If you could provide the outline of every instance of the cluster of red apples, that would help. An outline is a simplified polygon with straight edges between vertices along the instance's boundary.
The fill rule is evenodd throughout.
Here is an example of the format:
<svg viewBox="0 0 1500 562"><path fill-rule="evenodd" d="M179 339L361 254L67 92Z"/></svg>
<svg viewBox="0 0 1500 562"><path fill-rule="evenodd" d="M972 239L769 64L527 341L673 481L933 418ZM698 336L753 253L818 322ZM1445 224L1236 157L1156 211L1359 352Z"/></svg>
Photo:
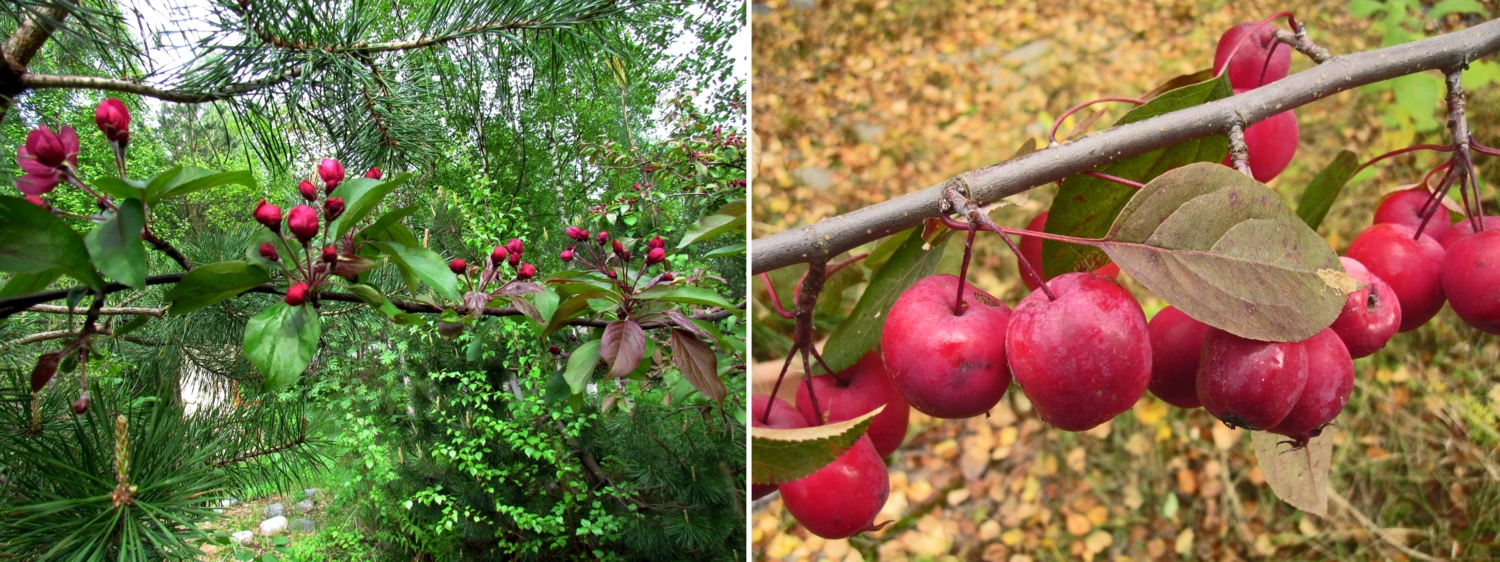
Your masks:
<svg viewBox="0 0 1500 562"><path fill-rule="evenodd" d="M1293 448L1303 447L1342 412L1354 385L1353 359L1374 354L1397 333L1416 329L1435 316L1446 300L1465 323L1485 332L1500 334L1500 228L1500 220L1465 219L1455 224L1431 191L1421 187L1392 194L1381 202L1371 226L1353 241L1341 263L1357 284L1334 323L1301 342L1257 342L1205 324L1168 305L1149 321L1133 295L1112 279L1120 270L1112 263L1091 272L1063 274L1044 283L1021 267L1024 282L1032 292L1013 309L952 275L934 275L916 282L899 297L886 319L879 349L844 371L816 378L799 389L796 407L773 397L754 396L753 423L758 427L793 429L856 418L885 405L856 444L831 464L801 479L776 485L755 485L753 495L758 499L779 488L786 509L814 535L840 539L870 529L890 493L884 458L898 448L905 437L910 407L937 418L966 418L986 413L1000 401L1014 379L1044 421L1060 430L1087 431L1130 409L1147 392L1184 410L1202 407L1227 425L1285 435ZM1244 23L1222 36L1214 70L1225 67L1237 94L1287 75L1291 49L1274 41L1271 27ZM1282 172L1295 152L1298 127L1290 110L1252 126L1245 131L1252 176L1264 183ZM1019 246L1022 260L1040 265L1041 239L1026 237ZM1026 227L1041 232L1047 216L1044 212Z"/></svg>

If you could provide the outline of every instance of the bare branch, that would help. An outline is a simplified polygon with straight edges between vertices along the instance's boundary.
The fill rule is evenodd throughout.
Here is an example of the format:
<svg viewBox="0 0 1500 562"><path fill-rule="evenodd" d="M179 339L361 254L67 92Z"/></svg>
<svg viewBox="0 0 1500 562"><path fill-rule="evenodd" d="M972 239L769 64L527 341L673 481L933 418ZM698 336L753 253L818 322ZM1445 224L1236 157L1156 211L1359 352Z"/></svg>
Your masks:
<svg viewBox="0 0 1500 562"><path fill-rule="evenodd" d="M100 310L100 315L145 315L157 317L162 317L166 314L164 309L133 307L105 307ZM82 315L86 314L86 310L76 308L70 311L67 307L50 305L36 305L26 309L26 311L59 314L67 314Z"/></svg>
<svg viewBox="0 0 1500 562"><path fill-rule="evenodd" d="M1359 86L1428 70L1456 68L1500 49L1500 19L1459 31L1398 46L1330 58L1323 64L1243 94L1109 129L1059 146L960 175L968 179L973 199L986 203L1153 150L1207 136L1226 133L1232 120L1240 116L1247 125ZM947 180L931 187L835 217L753 240L752 275L800 263L823 261L874 240L921 225L923 220L940 214L936 204Z"/></svg>
<svg viewBox="0 0 1500 562"><path fill-rule="evenodd" d="M254 82L234 85L215 92L196 92L177 90L126 80L72 75L57 75L26 73L21 76L19 82L22 89L84 89L131 93L175 103L195 104L230 99L287 81L301 75L301 66L285 73Z"/></svg>

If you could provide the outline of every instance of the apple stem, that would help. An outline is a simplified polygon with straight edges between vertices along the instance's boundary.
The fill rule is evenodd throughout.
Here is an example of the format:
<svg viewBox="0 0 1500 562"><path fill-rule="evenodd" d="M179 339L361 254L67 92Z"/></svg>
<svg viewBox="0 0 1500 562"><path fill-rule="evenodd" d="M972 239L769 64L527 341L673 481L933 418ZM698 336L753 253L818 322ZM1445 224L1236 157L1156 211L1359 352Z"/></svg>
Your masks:
<svg viewBox="0 0 1500 562"><path fill-rule="evenodd" d="M812 382L813 375L812 374L808 351L811 347L811 344L802 348L801 352L804 369L804 381L814 413L815 425L820 426L824 424L824 420L821 411Z"/></svg>
<svg viewBox="0 0 1500 562"><path fill-rule="evenodd" d="M774 386L765 410L762 415L761 424L769 425L769 417L776 398L779 393L779 389L788 371L790 365L798 350L796 344L789 352Z"/></svg>
<svg viewBox="0 0 1500 562"><path fill-rule="evenodd" d="M1134 98L1118 97L1106 97L1089 101L1072 107L1056 118L1049 133L1049 147L1058 145L1060 142L1057 137L1057 132L1065 119L1080 110L1091 105L1106 102L1122 102L1131 103L1138 106L1146 104L1144 100ZM1075 132L1078 132L1075 126Z"/></svg>
<svg viewBox="0 0 1500 562"><path fill-rule="evenodd" d="M978 230L987 230L997 233L1016 257L1025 274L1031 275L1038 279L1040 287L1050 300L1057 300L1047 282L1024 256L1014 242L1007 236L1007 232L1014 230L1001 227L983 213L978 202L966 196L967 184L960 178L956 178L945 187L943 195L939 202L941 211L939 216L946 226L956 229L968 229L972 232ZM968 219L967 223L953 219L947 215L960 207L966 210ZM960 296L964 281L961 277L960 282Z"/></svg>
<svg viewBox="0 0 1500 562"><path fill-rule="evenodd" d="M1351 174L1351 178L1366 168L1378 162L1388 158L1421 150L1430 150L1440 152L1451 152L1455 149L1454 145L1438 145L1425 144L1421 145L1415 145L1382 154L1362 164Z"/></svg>
<svg viewBox="0 0 1500 562"><path fill-rule="evenodd" d="M971 259L973 244L978 230L971 221L967 226L967 234L964 252L962 260L960 273L957 286L957 292L953 312L955 316L962 316L966 309L965 303L963 299L964 285L965 287L967 273Z"/></svg>
<svg viewBox="0 0 1500 562"><path fill-rule="evenodd" d="M1144 187L1144 184L1116 176L1095 171L1085 171L1083 175L1094 177L1136 189L1138 190Z"/></svg>
<svg viewBox="0 0 1500 562"><path fill-rule="evenodd" d="M772 304L777 314L786 319L793 319L794 315L790 312L784 309L776 289L771 280L768 273L762 273L760 277L768 293Z"/></svg>

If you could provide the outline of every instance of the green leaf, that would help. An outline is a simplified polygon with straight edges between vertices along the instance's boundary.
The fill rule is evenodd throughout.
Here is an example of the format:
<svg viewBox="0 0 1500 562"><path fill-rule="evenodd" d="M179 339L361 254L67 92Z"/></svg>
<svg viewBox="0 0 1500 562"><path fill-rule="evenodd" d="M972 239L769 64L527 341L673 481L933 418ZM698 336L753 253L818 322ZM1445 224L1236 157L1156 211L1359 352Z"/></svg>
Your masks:
<svg viewBox="0 0 1500 562"><path fill-rule="evenodd" d="M150 318L150 316L142 314L137 314L127 323L119 327L114 329L111 335L112 338L120 338L146 325Z"/></svg>
<svg viewBox="0 0 1500 562"><path fill-rule="evenodd" d="M610 373L612 378L628 375L639 365L644 354L646 340L644 332L640 325L629 319L613 321L607 325L600 341L599 354L611 368Z"/></svg>
<svg viewBox="0 0 1500 562"><path fill-rule="evenodd" d="M1137 191L1133 188L1086 175L1076 175L1065 179L1053 201L1044 232L1084 238L1101 238L1108 230L1115 217ZM1212 135L1144 153L1103 167L1100 172L1145 184L1168 170L1196 162L1221 162L1228 153L1227 136ZM1219 78L1170 91L1129 112L1117 122L1116 126L1135 122L1232 96L1227 74ZM1042 256L1044 274L1049 277L1080 270L1092 270L1104 265L1105 257L1095 248L1045 239Z"/></svg>
<svg viewBox="0 0 1500 562"><path fill-rule="evenodd" d="M447 262L437 253L422 247L408 247L395 242L378 242L374 244L379 248L394 262L409 269L415 276L432 288L442 297L453 303L461 302L460 287L457 277L448 268ZM414 294L416 287L412 287Z"/></svg>
<svg viewBox="0 0 1500 562"><path fill-rule="evenodd" d="M671 302L723 308L737 315L743 315L744 311L737 309L730 303L713 290L696 287L686 286L677 287L659 286L644 292L637 296L641 300L652 301Z"/></svg>
<svg viewBox="0 0 1500 562"><path fill-rule="evenodd" d="M55 269L36 273L18 273L11 276L4 286L0 288L0 298L10 297L34 293L43 291L62 275L61 271Z"/></svg>
<svg viewBox="0 0 1500 562"><path fill-rule="evenodd" d="M244 345L245 356L265 376L262 388L264 392L274 391L292 384L308 368L316 351L320 336L320 319L309 303L293 307L283 302L278 302L253 318L246 325Z"/></svg>
<svg viewBox="0 0 1500 562"><path fill-rule="evenodd" d="M873 275L863 294L848 318L832 332L824 346L823 358L830 368L840 371L853 365L879 342L884 323L890 309L900 294L917 281L932 274L938 266L951 231L939 235L930 245L930 249L923 249L928 244L922 237L921 227L908 230L902 244ZM893 238L903 238L900 233Z"/></svg>
<svg viewBox="0 0 1500 562"><path fill-rule="evenodd" d="M1311 228L1316 231L1339 194L1360 164L1356 155L1349 150L1342 150L1329 165L1319 172L1302 194L1297 207L1297 215Z"/></svg>
<svg viewBox="0 0 1500 562"><path fill-rule="evenodd" d="M336 239L340 239L355 225L376 208L376 207L389 193L412 177L411 173L404 172L396 174L387 180L376 180L368 178L357 178L343 182L335 189L331 196L345 198L345 211L336 222Z"/></svg>
<svg viewBox="0 0 1500 562"><path fill-rule="evenodd" d="M1360 18L1368 18L1385 9L1385 4L1377 0L1351 0L1349 4L1349 10L1351 15Z"/></svg>
<svg viewBox="0 0 1500 562"><path fill-rule="evenodd" d="M1416 132L1430 132L1438 130L1442 124L1435 116L1439 110L1442 93L1446 90L1443 80L1430 73L1418 73L1398 77L1389 81L1393 88L1395 97L1395 104L1405 111L1412 117Z"/></svg>
<svg viewBox="0 0 1500 562"><path fill-rule="evenodd" d="M85 237L85 243L98 270L123 284L136 289L144 288L147 265L144 244L141 238L141 231L145 224L145 213L142 201L135 199L124 199L117 203L118 212L89 232Z"/></svg>
<svg viewBox="0 0 1500 562"><path fill-rule="evenodd" d="M740 241L739 243L717 248L705 254L704 258L712 258L729 256L743 254L746 249L746 243Z"/></svg>
<svg viewBox="0 0 1500 562"><path fill-rule="evenodd" d="M718 358L710 347L688 330L672 328L669 341L673 351L673 361L687 380L698 392L712 399L722 407L728 390L717 373Z"/></svg>
<svg viewBox="0 0 1500 562"><path fill-rule="evenodd" d="M43 273L54 269L70 276L95 289L103 288L104 281L94 269L86 245L78 233L53 214L21 198L0 195L0 216L6 217L0 223L0 271L28 274Z"/></svg>
<svg viewBox="0 0 1500 562"><path fill-rule="evenodd" d="M1130 276L1191 317L1243 337L1264 341L1302 341L1331 324L1341 311L1346 297L1324 276L1345 276L1340 261L1324 240L1280 201L1276 193L1253 179L1217 163L1197 163L1168 172L1145 186L1122 210L1100 247Z"/></svg>
<svg viewBox="0 0 1500 562"><path fill-rule="evenodd" d="M577 317L587 310L591 294L581 294L570 297L562 302L551 317L546 328L539 335L544 338L562 328L572 319Z"/></svg>
<svg viewBox="0 0 1500 562"><path fill-rule="evenodd" d="M179 166L162 173L151 180L146 186L146 202L153 203L168 198L182 196L202 190L229 184L238 184L254 189L258 185L253 173L248 170L218 172L194 166Z"/></svg>
<svg viewBox="0 0 1500 562"><path fill-rule="evenodd" d="M241 261L228 261L197 266L183 277L163 298L172 303L169 313L175 316L180 316L238 295L259 285L270 282L270 277L264 268Z"/></svg>
<svg viewBox="0 0 1500 562"><path fill-rule="evenodd" d="M146 183L140 181L123 179L112 176L103 176L93 180L90 185L99 191L118 199L134 198L144 200Z"/></svg>
<svg viewBox="0 0 1500 562"><path fill-rule="evenodd" d="M1331 469L1333 438L1331 430L1326 430L1320 435L1310 440L1304 448L1297 450L1289 450L1284 437L1264 431L1251 431L1251 435L1255 456L1261 467L1267 483L1278 498L1299 510L1325 517L1327 512L1328 475Z"/></svg>
<svg viewBox="0 0 1500 562"><path fill-rule="evenodd" d="M349 287L349 291L364 302L377 310L389 318L393 319L399 315L404 313L393 304L376 288L370 285L363 283L359 283Z"/></svg>
<svg viewBox="0 0 1500 562"><path fill-rule="evenodd" d="M719 214L712 214L698 220L688 231L676 247L680 249L697 242L710 240L717 236L730 232L744 232L746 220L744 215L734 216Z"/></svg>
<svg viewBox="0 0 1500 562"><path fill-rule="evenodd" d="M813 473L837 459L863 436L873 417L884 410L886 406L882 405L866 414L846 421L799 429L775 429L760 427L752 427L752 482L759 484L774 484L797 480ZM760 412L751 412L752 419L759 419Z"/></svg>
<svg viewBox="0 0 1500 562"><path fill-rule="evenodd" d="M573 394L581 393L585 389L600 358L600 340L592 340L585 343L571 353L564 374L564 378L567 382Z"/></svg>
<svg viewBox="0 0 1500 562"><path fill-rule="evenodd" d="M359 236L368 239L384 232L393 225L397 224L403 219L415 213L420 208L416 205L412 205L394 210L386 213L369 226L361 230Z"/></svg>
<svg viewBox="0 0 1500 562"><path fill-rule="evenodd" d="M1472 13L1487 16L1488 13L1484 6L1475 0L1443 0L1433 5L1428 12L1426 18L1433 20L1441 20L1450 14L1460 13Z"/></svg>

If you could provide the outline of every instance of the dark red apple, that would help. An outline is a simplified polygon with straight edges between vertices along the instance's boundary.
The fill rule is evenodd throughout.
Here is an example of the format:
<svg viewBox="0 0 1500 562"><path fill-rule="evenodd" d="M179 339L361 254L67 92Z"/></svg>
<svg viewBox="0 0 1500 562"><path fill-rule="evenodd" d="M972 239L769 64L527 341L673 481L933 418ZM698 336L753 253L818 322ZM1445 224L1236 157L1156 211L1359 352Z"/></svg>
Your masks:
<svg viewBox="0 0 1500 562"><path fill-rule="evenodd" d="M1449 249L1443 263L1441 278L1443 288L1455 313L1473 328L1492 334L1500 334L1500 230L1487 230L1461 238Z"/></svg>
<svg viewBox="0 0 1500 562"><path fill-rule="evenodd" d="M1274 427L1284 419L1299 399L1307 379L1307 355L1301 343L1265 342L1244 338L1217 328L1210 328L1204 340L1201 362L1197 380L1198 397L1205 409L1229 426L1258 430Z"/></svg>
<svg viewBox="0 0 1500 562"><path fill-rule="evenodd" d="M1374 215L1373 224L1391 223L1405 225L1415 229L1423 222L1419 211L1427 204L1431 197L1431 192L1421 187L1393 192L1383 198ZM1422 232L1436 240L1442 240L1450 229L1451 218L1447 209L1439 204Z"/></svg>
<svg viewBox="0 0 1500 562"><path fill-rule="evenodd" d="M1131 408L1144 393L1151 378L1152 361L1150 337L1142 309L1129 292L1110 279L1089 273L1068 273L1048 282L1056 298L1055 302L1039 289L1023 299L1012 316L1004 338L1012 373L1042 419L1057 428L1072 431L1086 431Z"/></svg>
<svg viewBox="0 0 1500 562"><path fill-rule="evenodd" d="M1022 256L1040 273L1042 269L1042 253L1043 239L1031 236L1021 236L1018 246ZM1045 225L1049 212L1043 212L1032 219L1026 227L1027 231L1044 232ZM1117 278L1120 271L1119 266L1111 262L1095 270L1095 274L1112 278ZM1028 290L1035 290L1039 285L1037 279L1027 273L1026 269L1017 265L1023 282Z"/></svg>
<svg viewBox="0 0 1500 562"><path fill-rule="evenodd" d="M934 275L920 280L905 291L892 307L882 332L881 353L892 383L917 410L937 418L966 418L984 413L996 405L1010 385L1011 373L1007 365L1004 338L1012 310L997 299L964 283L966 309L962 315L954 315L959 279L952 275Z"/></svg>
<svg viewBox="0 0 1500 562"><path fill-rule="evenodd" d="M1175 307L1169 306L1156 313L1148 325L1152 355L1152 374L1148 388L1155 397L1180 408L1189 409L1202 407L1197 395L1196 383L1204 337L1209 326L1190 317Z"/></svg>
<svg viewBox="0 0 1500 562"><path fill-rule="evenodd" d="M1375 224L1357 236L1348 248L1346 255L1360 262L1373 274L1388 284L1400 304L1401 316L1400 332L1411 331L1425 324L1441 310L1445 297L1440 277L1445 253L1438 243L1425 234L1414 241L1415 230L1411 227L1392 223Z"/></svg>
<svg viewBox="0 0 1500 562"><path fill-rule="evenodd" d="M882 405L887 407L871 421L866 433L882 457L888 456L900 446L906 435L909 419L909 406L904 396L892 385L879 354L873 351L868 353L853 366L832 375L814 377L812 381L818 401L818 411L823 414L825 423L849 420L863 415ZM812 403L805 385L798 385L797 408L809 425L820 425L813 412Z"/></svg>
<svg viewBox="0 0 1500 562"><path fill-rule="evenodd" d="M1348 257L1340 257L1347 274L1366 287L1347 294L1345 306L1340 315L1329 328L1342 340L1352 358L1365 357L1382 348L1399 329L1402 316L1398 301L1390 286L1355 259Z"/></svg>
<svg viewBox="0 0 1500 562"><path fill-rule="evenodd" d="M1254 178L1263 183L1271 181L1283 171L1295 155L1299 140L1299 131L1296 119L1293 111L1287 111L1272 116L1249 127L1244 132L1248 153L1248 163ZM1226 155L1223 164L1230 167L1232 155ZM1237 95L1249 90L1237 88L1233 91Z"/></svg>
<svg viewBox="0 0 1500 562"><path fill-rule="evenodd" d="M753 395L752 400L752 408L750 412L753 427L762 427L778 429L795 429L807 427L807 423L797 410L782 400L762 395ZM759 499L777 490L777 484L752 484L752 499ZM769 422L764 424L760 422L765 415L768 402L772 403Z"/></svg>
<svg viewBox="0 0 1500 562"><path fill-rule="evenodd" d="M1474 233L1473 223L1469 218L1464 218L1453 224L1449 230L1439 239L1440 244L1445 250L1449 248L1461 238ZM1485 215L1482 221L1485 230L1500 230L1500 216Z"/></svg>
<svg viewBox="0 0 1500 562"><path fill-rule="evenodd" d="M810 532L827 539L846 538L871 527L876 517L886 502L890 490L887 469L867 436L862 436L855 445L832 463L804 478L779 484L785 508Z"/></svg>
<svg viewBox="0 0 1500 562"><path fill-rule="evenodd" d="M1229 65L1228 73L1231 86L1237 89L1254 88L1284 78L1290 72L1291 48L1274 40L1276 28L1270 23L1260 27L1254 34L1235 50L1241 40L1257 23L1243 23L1228 30L1219 40L1213 64L1213 71L1217 74L1227 61ZM1234 51L1234 60L1229 60L1230 52Z"/></svg>
<svg viewBox="0 0 1500 562"><path fill-rule="evenodd" d="M1323 427L1337 417L1347 403L1353 386L1354 370L1351 356L1338 336L1330 329L1324 329L1300 344L1306 355L1307 369L1306 382L1296 403L1282 421L1268 431L1293 438L1293 447L1304 447L1310 439L1319 435Z"/></svg>

